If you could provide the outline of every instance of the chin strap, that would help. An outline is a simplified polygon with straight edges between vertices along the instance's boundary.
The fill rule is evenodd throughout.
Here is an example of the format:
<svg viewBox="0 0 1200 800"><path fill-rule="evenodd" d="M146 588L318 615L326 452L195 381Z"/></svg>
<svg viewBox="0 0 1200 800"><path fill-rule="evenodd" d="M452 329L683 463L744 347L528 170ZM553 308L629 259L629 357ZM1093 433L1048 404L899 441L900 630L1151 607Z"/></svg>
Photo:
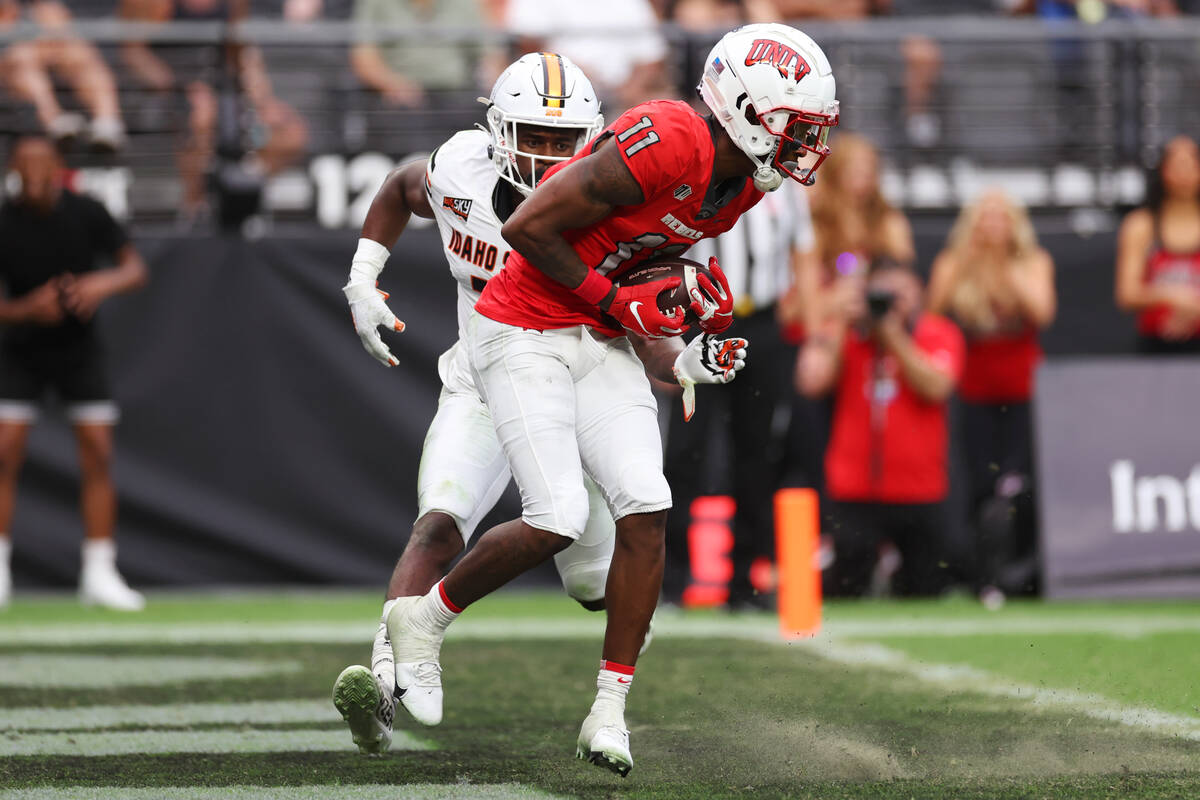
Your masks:
<svg viewBox="0 0 1200 800"><path fill-rule="evenodd" d="M753 175L753 181L757 190L764 192L773 192L782 185L784 178L778 171L766 165L762 165L757 168Z"/></svg>
<svg viewBox="0 0 1200 800"><path fill-rule="evenodd" d="M762 192L773 192L781 186L784 180L784 176L772 166L781 143L780 139L776 137L775 145L765 157L761 160L756 159L758 166L753 175L753 181L756 188Z"/></svg>

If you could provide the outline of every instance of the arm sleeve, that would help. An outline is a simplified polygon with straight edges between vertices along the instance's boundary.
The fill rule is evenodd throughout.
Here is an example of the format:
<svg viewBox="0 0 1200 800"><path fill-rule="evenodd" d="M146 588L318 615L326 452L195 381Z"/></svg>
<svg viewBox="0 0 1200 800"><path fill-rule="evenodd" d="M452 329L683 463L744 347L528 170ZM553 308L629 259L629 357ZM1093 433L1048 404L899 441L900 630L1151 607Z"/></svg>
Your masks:
<svg viewBox="0 0 1200 800"><path fill-rule="evenodd" d="M634 107L621 116L613 125L614 141L624 162L642 189L644 199L648 200L664 191L673 191L696 166L704 150L698 147L697 137L709 137L709 132L701 119L681 104L682 112L673 104L667 105L654 102ZM693 191L704 191L705 187L693 186Z"/></svg>

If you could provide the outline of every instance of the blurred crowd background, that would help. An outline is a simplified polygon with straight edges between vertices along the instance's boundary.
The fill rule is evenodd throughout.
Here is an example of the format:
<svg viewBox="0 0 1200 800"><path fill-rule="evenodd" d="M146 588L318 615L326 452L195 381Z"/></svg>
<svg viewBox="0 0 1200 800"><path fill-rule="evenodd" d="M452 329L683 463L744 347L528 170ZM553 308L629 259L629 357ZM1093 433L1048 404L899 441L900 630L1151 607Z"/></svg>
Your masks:
<svg viewBox="0 0 1200 800"><path fill-rule="evenodd" d="M600 91L607 120L644 99L690 99L706 52L726 30L746 22L789 20L818 40L833 63L843 115L815 187L773 201L713 249L736 283L738 327L752 340L751 368L727 390L704 390L699 418L684 428L663 386L668 473L675 489L667 599L687 603L695 577L693 518L719 519L729 530L728 589L690 597L695 602L766 605L772 592L770 495L781 485L808 485L822 492L826 590L846 594L934 593L961 586L990 602L1039 589L1033 409L1036 369L1046 355L1195 354L1200 350L1200 162L1194 138L1200 126L1200 1L1184 0L606 0L0 0L0 137L42 132L59 143L74 187L97 198L148 249L152 288L186 261L284 263L289 241L323 254L326 273L309 284L336 287L369 201L388 170L482 120L481 97L505 65L525 51L554 50L574 58ZM166 583L256 579L375 583L402 543L392 540L413 500L403 470L377 487L395 505L358 518L316 514L308 539L344 536L357 557L321 569L246 546L263 570L154 569L149 555L129 570L137 580ZM437 244L411 245L405 240L404 270L430 285L445 278ZM120 309L133 319L116 335L118 358L153 338L145 302ZM218 531L216 521L192 521L184 552L211 552L243 538ZM134 403L170 405L189 387L184 379L171 394L141 387ZM408 434L387 450L414 470L419 440ZM210 426L203 402L183 403L178 425ZM220 324L228 300L212 285L204 292L208 320ZM48 557L28 561L36 583L63 580ZM181 515L142 510L134 525L146 532ZM224 396L248 387L223 384L216 364L201 387ZM396 399L424 424L436 387L425 400ZM182 442L173 457L221 463L221 451L197 456ZM199 283L172 292L172 302L191 303ZM339 314L335 291L314 301ZM418 353L432 373L433 342ZM269 540L282 550L295 545L283 534ZM954 380L930 377L931 363Z"/></svg>

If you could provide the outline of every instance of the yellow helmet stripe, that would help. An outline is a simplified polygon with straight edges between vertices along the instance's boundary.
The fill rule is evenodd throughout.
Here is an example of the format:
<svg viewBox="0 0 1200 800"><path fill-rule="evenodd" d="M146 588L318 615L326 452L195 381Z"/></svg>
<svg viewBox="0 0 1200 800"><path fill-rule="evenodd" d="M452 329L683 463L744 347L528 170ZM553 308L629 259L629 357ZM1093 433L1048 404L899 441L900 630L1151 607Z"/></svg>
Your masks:
<svg viewBox="0 0 1200 800"><path fill-rule="evenodd" d="M552 108L563 108L563 101L565 97L565 70L560 56L554 53L541 53L545 91L543 105Z"/></svg>

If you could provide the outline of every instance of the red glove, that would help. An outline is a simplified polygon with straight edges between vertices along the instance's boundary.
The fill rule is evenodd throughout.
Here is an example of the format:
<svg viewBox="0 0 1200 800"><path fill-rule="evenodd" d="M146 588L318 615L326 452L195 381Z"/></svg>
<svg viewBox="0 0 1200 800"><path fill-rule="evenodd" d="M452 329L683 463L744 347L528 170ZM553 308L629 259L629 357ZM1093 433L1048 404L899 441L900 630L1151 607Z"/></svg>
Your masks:
<svg viewBox="0 0 1200 800"><path fill-rule="evenodd" d="M716 284L704 274L697 274L696 280L698 287L691 290L690 294L692 301L690 307L699 319L699 327L706 333L719 333L724 331L732 324L733 297L728 282L715 257L710 257L708 264L709 271L716 280Z"/></svg>
<svg viewBox="0 0 1200 800"><path fill-rule="evenodd" d="M657 298L660 293L679 287L681 278L674 277L634 286L618 287L608 308L604 310L613 317L626 329L649 338L666 338L682 334L688 327L684 322L685 308L677 306L665 314L658 307Z"/></svg>

